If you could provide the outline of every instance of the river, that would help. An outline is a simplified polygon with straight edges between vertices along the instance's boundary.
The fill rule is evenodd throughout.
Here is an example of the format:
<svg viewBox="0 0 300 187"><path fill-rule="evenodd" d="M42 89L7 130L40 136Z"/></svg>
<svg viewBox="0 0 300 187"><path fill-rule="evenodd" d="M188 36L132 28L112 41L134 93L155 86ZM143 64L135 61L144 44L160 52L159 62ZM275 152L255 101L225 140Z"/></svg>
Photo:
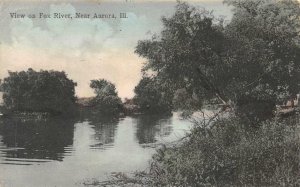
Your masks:
<svg viewBox="0 0 300 187"><path fill-rule="evenodd" d="M117 119L110 119L92 116L71 120L51 119L38 121L21 119L15 120L0 120L0 187L52 187L84 186L84 182L94 180L101 181L106 180L111 172L133 172L137 170L145 170L149 166L149 162L156 149L158 144L173 142L184 136L192 125L187 121L181 120L176 113L171 117L147 116L128 117Z"/></svg>

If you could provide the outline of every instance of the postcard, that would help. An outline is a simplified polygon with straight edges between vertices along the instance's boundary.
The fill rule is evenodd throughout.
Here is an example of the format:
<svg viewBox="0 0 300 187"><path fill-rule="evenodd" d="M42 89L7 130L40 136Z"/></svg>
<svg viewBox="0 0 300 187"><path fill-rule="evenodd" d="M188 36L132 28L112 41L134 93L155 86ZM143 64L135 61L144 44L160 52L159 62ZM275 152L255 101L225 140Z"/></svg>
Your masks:
<svg viewBox="0 0 300 187"><path fill-rule="evenodd" d="M298 134L299 114L300 48L299 44L300 10L299 2L295 0L190 0L183 1L169 0L46 0L1 0L0 6L0 187L86 186L299 186L300 147Z"/></svg>

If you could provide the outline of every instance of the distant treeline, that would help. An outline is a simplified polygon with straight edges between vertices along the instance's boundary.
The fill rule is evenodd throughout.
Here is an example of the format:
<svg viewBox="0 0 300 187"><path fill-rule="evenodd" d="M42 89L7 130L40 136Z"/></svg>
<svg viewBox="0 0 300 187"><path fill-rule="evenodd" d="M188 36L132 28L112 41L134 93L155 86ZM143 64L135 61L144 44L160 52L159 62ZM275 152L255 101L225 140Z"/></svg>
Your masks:
<svg viewBox="0 0 300 187"><path fill-rule="evenodd" d="M153 114L158 113L170 113L172 109L171 99L167 100L163 90L161 90L158 84L150 78L144 77L136 87L135 90L136 96L132 99L127 99L125 103L123 103L117 92L114 84L107 80L103 79L91 80L90 87L94 90L95 96L88 100L83 104L77 101L78 99L75 95L75 87L77 84L72 80L68 78L66 72L54 71L55 70L48 71L44 70L36 71L30 68L26 71L14 72L10 71L8 76L1 81L1 92L3 92L3 105L0 112L9 113L48 113L52 115L66 115L75 114L79 106L86 106L94 112L104 115L117 115L121 113L127 114L140 113L149 113Z"/></svg>

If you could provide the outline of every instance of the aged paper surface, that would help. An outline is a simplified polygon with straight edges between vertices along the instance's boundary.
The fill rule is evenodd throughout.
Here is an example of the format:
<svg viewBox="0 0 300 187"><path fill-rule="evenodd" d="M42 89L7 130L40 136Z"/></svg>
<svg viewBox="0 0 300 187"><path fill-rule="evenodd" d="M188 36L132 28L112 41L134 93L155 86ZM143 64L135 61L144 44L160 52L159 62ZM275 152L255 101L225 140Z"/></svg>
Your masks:
<svg viewBox="0 0 300 187"><path fill-rule="evenodd" d="M218 0L188 0L184 2L172 0L15 0L0 0L0 187L81 186L274 186L299 186L300 145L295 125L299 124L299 112L300 50L299 46L300 14L299 2L294 0Z"/></svg>
<svg viewBox="0 0 300 187"><path fill-rule="evenodd" d="M3 0L0 4L0 79L8 78L10 72L19 72L31 69L36 72L42 71L64 71L68 78L76 82L75 93L77 98L89 98L94 96L94 92L90 87L90 81L94 79L106 79L115 84L118 95L123 100L134 96L134 88L142 77L141 69L146 60L134 52L139 40L151 39L155 35L160 33L163 26L161 20L162 16L170 16L175 12L176 1L119 0L113 1L90 0L60 1L25 0L7 1ZM124 118L122 122L106 122L72 119L47 122L19 122L2 122L0 133L0 186L31 186L83 186L94 182L107 180L111 172L133 172L139 170L145 170L148 166L148 162L154 152L155 148L151 148L151 144L156 142L163 134L171 139L175 139L184 132L174 130L170 121L162 122L158 128L156 120ZM223 5L221 1L202 0L189 2L199 7L215 10L217 15L230 17L229 8ZM2 104L2 93L0 91Z"/></svg>

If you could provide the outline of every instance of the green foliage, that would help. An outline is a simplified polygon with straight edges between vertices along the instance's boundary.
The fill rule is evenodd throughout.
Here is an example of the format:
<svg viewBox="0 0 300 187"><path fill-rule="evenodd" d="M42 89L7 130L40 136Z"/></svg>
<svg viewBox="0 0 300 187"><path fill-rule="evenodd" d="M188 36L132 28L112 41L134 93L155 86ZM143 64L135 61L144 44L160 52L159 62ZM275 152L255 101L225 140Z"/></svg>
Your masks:
<svg viewBox="0 0 300 187"><path fill-rule="evenodd" d="M170 87L174 90L185 90L190 96L181 101L185 106L184 102L190 103L191 98L197 101L199 107L204 100L217 99L224 104L228 105L235 109L248 107L245 101L266 103L269 116L274 108L276 102L283 101L286 97L297 93L300 89L298 82L300 81L300 52L298 32L300 28L300 7L297 1L242 0L242 1L229 0L225 2L234 7L232 21L227 25L223 25L224 22L216 20L209 12L199 10L184 3L179 3L176 7L176 12L171 18L162 18L163 29L160 35L151 40L139 41L135 52L148 60L143 70L153 72L161 85ZM255 119L263 115L253 115L249 113L245 115Z"/></svg>
<svg viewBox="0 0 300 187"><path fill-rule="evenodd" d="M119 113L122 109L122 102L120 98L119 98L114 84L108 81L103 79L98 79L100 80L91 80L90 87L93 88L96 95L96 97L91 101L96 111L102 114L109 115L115 115Z"/></svg>
<svg viewBox="0 0 300 187"><path fill-rule="evenodd" d="M224 62L231 65L232 78L228 85L228 95L234 95L235 99L231 99L239 108L243 108L247 111L256 112L263 108L265 113L268 109L270 114L276 103L284 101L289 97L298 93L300 88L298 83L300 80L300 52L299 43L300 9L298 1L284 1L262 0L258 1L254 0L243 1L227 0L228 4L234 6L234 15L231 21L225 28L224 32L225 36L231 40L228 46ZM253 103L265 103L267 107L262 107L257 105L257 109L252 108ZM260 116L266 116L262 112ZM250 102L246 103L247 99Z"/></svg>
<svg viewBox="0 0 300 187"><path fill-rule="evenodd" d="M202 107L202 101L195 95L190 95L186 89L179 89L175 91L173 101L174 108L180 110L180 111L184 111L188 112L191 111L195 111Z"/></svg>
<svg viewBox="0 0 300 187"><path fill-rule="evenodd" d="M162 19L164 27L160 37L154 38L152 40L140 41L136 49L136 53L148 59L148 63L145 65L144 70L150 70L155 71L162 83L166 82L174 87L174 89L184 89L191 95L199 96L199 99L204 99L200 96L204 95L210 98L217 93L221 95L220 90L218 90L218 86L224 85L228 74L227 70L221 60L221 54L223 50L226 39L222 31L223 30L222 26L213 24L213 17L205 11L200 11L184 3L177 5L175 14L171 17Z"/></svg>
<svg viewBox="0 0 300 187"><path fill-rule="evenodd" d="M289 126L288 121L284 121L280 122L275 120L264 122L260 128L256 129L249 129L245 123L236 117L224 120L220 120L214 128L204 133L203 129L199 127L194 129L188 140L179 146L164 149L159 151L153 158L154 159L151 165L151 172L154 185L165 186L299 186L300 143L298 133L295 127Z"/></svg>
<svg viewBox="0 0 300 187"><path fill-rule="evenodd" d="M14 72L9 72L9 76L3 79L2 87L4 104L6 108L13 111L30 112L48 112L53 114L57 114L68 113L74 109L76 97L75 96L75 88L76 84L72 80L68 79L65 72L51 71L44 71L42 70L38 72L31 69L26 70L28 71Z"/></svg>
<svg viewBox="0 0 300 187"><path fill-rule="evenodd" d="M116 90L115 85L108 81L104 79L100 79L98 80L91 80L90 86L93 90L94 88L94 92L97 96L100 95L112 95L117 96L117 94Z"/></svg>
<svg viewBox="0 0 300 187"><path fill-rule="evenodd" d="M296 127L299 123L299 116L296 116L297 121L283 120L271 117L276 104L299 92L300 88L300 42L299 38L300 22L300 9L299 2L295 0L228 0L224 2L233 7L233 16L231 21L226 25L221 21L216 20L209 12L199 10L184 3L178 3L175 14L169 18L163 18L163 30L159 36L154 36L152 40L140 41L135 52L148 60L143 69L144 73L150 72L154 75L157 82L163 88L174 90L174 107L181 109L194 111L201 108L205 102L217 99L234 110L235 114L226 119L215 116L207 120L214 125L205 124L195 127L182 143L173 147L161 149L154 155L150 173L153 180L153 186L300 186L300 157L299 131ZM197 124L208 122L204 120Z"/></svg>
<svg viewBox="0 0 300 187"><path fill-rule="evenodd" d="M149 114L155 114L170 113L172 109L172 93L168 92L167 89L162 89L160 85L158 83L154 78L147 77L143 77L135 88L134 90L135 94L134 101L139 107L141 112Z"/></svg>
<svg viewBox="0 0 300 187"><path fill-rule="evenodd" d="M122 107L122 103L120 98L116 96L110 95L98 95L100 96L96 96L92 101L93 105L94 103L95 109L96 111L102 114L109 115L113 115L117 114L121 111Z"/></svg>

